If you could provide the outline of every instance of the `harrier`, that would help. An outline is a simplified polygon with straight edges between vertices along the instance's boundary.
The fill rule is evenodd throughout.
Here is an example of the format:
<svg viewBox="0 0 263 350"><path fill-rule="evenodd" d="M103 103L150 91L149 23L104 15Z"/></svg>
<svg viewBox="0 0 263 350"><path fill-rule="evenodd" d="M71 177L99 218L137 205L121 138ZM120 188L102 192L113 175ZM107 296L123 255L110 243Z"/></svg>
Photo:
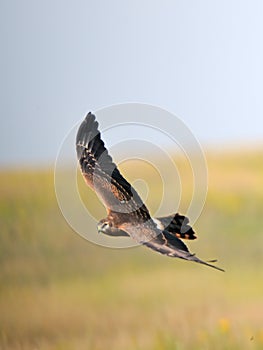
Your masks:
<svg viewBox="0 0 263 350"><path fill-rule="evenodd" d="M223 270L213 265L199 259L195 254L191 254L186 246L180 238L192 240L196 238L195 233L189 224L189 220L184 216L177 213L169 216L158 218L152 218L147 208L135 190L120 173L104 145L98 127L98 123L95 119L95 117L90 111L80 126L76 138L76 145L77 155L82 173L86 182L95 192L106 208L107 212L107 217L101 220L98 224L98 231L111 236L129 236L139 244L144 245L162 254L203 264L214 268L223 271Z"/></svg>

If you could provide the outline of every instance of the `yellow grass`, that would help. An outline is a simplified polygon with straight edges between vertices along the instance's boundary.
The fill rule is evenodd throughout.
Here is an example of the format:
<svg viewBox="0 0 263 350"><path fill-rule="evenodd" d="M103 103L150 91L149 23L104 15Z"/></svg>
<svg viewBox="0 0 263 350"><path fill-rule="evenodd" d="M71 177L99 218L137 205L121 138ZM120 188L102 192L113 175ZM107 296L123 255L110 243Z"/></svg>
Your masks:
<svg viewBox="0 0 263 350"><path fill-rule="evenodd" d="M227 269L225 274L196 264L168 258L142 247L126 249L110 249L94 245L76 235L66 223L58 208L54 193L52 171L2 172L0 178L0 349L26 350L117 349L150 350L193 349L263 349L263 208L263 152L244 153L208 155L209 189L207 200L203 213L195 226L199 240L188 245L202 258L219 258L218 265ZM157 203L161 192L157 175L151 176L152 169L142 166L142 178L146 179L151 189L147 202L153 212L159 207ZM126 176L132 180L136 179L138 169L130 163L124 170ZM191 190L183 193L181 212L185 207ZM104 212L96 201L96 197L92 197L93 211ZM89 191L82 186L85 202L89 205ZM184 174L185 183L181 186L185 189L190 178L188 172ZM180 163L182 171L188 167ZM90 218L92 230L95 223Z"/></svg>

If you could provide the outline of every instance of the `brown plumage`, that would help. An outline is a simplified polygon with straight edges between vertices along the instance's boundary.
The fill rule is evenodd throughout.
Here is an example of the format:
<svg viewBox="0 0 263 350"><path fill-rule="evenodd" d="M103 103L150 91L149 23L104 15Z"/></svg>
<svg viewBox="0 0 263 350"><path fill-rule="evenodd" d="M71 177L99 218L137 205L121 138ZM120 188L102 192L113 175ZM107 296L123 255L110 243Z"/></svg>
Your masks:
<svg viewBox="0 0 263 350"><path fill-rule="evenodd" d="M187 247L179 238L188 239L196 239L195 233L189 224L189 220L184 216L177 213L166 217L156 219L152 218L148 210L135 190L120 173L104 145L98 127L98 123L92 113L88 113L85 119L80 126L77 134L76 143L77 155L82 173L86 182L96 193L106 208L107 212L107 217L98 223L98 230L103 233L112 236L129 236L137 242L168 256L172 257L176 257L200 263L222 271L224 270L199 259L195 255L190 253Z"/></svg>

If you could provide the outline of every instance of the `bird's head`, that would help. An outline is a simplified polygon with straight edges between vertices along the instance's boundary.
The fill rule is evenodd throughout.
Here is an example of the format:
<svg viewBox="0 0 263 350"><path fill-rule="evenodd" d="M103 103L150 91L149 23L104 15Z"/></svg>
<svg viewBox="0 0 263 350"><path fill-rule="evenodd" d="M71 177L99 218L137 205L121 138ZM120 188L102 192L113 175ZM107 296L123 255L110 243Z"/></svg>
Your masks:
<svg viewBox="0 0 263 350"><path fill-rule="evenodd" d="M108 222L107 222L103 220L102 220L98 222L97 227L98 233L102 233L107 234L108 229L109 231L109 226Z"/></svg>

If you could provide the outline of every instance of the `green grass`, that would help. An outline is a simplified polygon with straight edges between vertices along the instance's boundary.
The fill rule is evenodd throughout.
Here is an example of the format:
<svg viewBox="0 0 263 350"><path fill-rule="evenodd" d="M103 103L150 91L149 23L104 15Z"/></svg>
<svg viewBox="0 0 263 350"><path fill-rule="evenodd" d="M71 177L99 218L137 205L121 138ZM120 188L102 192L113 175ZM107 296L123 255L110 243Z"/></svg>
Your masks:
<svg viewBox="0 0 263 350"><path fill-rule="evenodd" d="M75 234L66 223L57 205L54 192L52 171L42 171L0 172L0 349L27 350L115 349L149 350L224 349L263 349L263 205L263 152L240 153L208 155L209 181L209 191L203 213L195 225L199 240L188 245L202 258L219 258L218 265L226 268L226 274L195 264L165 257L143 247L124 249L109 249L94 245ZM155 180L149 180L151 193L147 201L152 211L156 210L160 191ZM99 217L104 211L93 196L91 202ZM137 178L131 163L124 173L131 179ZM142 167L143 176L150 179L151 170ZM90 192L83 187L85 201L89 204ZM183 193L182 212L190 194ZM185 183L189 180L185 173Z"/></svg>

